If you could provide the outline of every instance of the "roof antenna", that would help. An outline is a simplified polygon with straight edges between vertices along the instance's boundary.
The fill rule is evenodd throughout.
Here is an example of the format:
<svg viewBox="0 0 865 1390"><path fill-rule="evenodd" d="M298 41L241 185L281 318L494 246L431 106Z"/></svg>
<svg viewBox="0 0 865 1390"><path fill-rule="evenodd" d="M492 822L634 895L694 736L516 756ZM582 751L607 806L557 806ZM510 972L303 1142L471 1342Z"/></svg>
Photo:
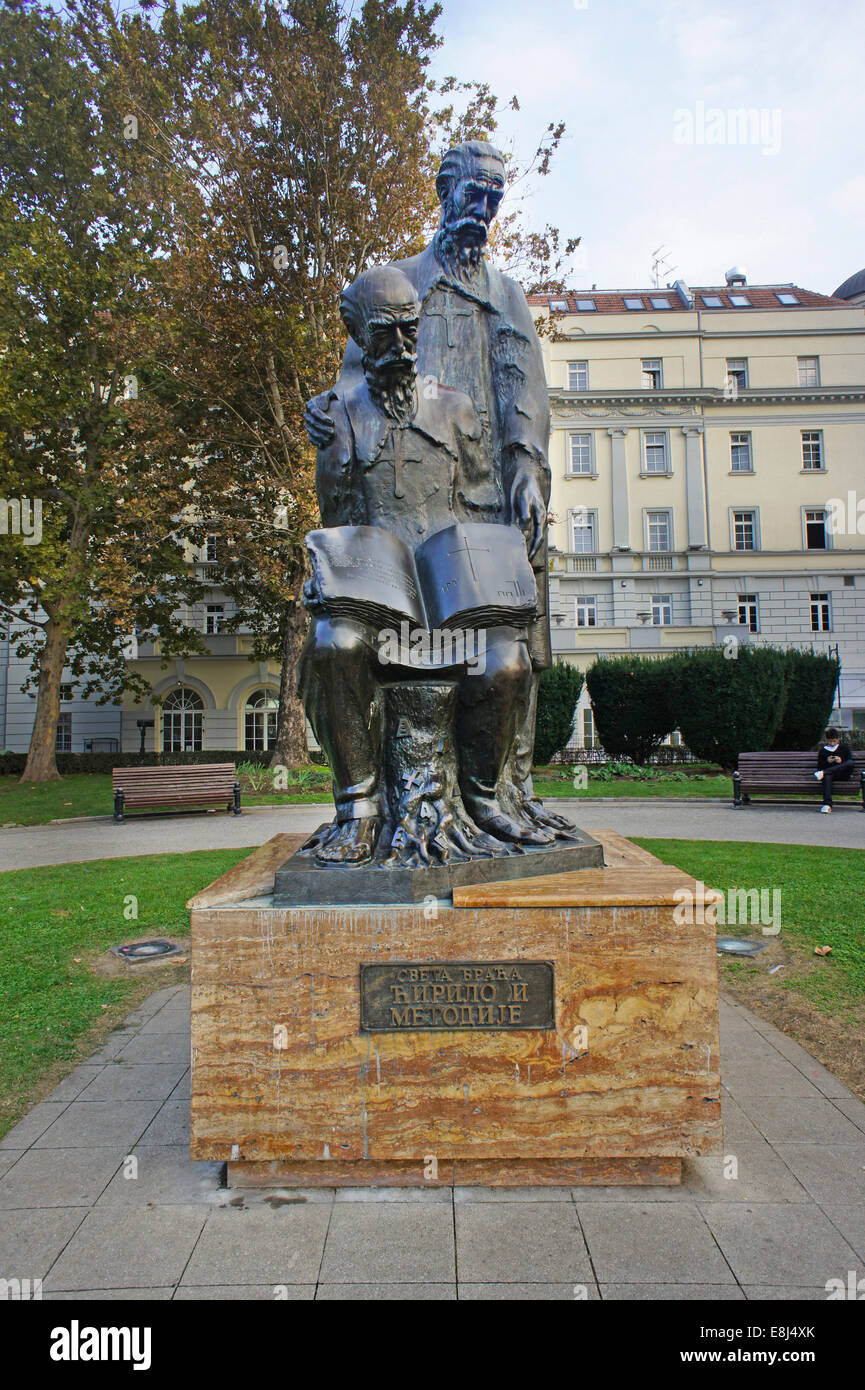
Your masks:
<svg viewBox="0 0 865 1390"><path fill-rule="evenodd" d="M661 287L661 277L669 275L678 267L669 264L668 257L668 248L661 245L652 253L651 282L655 289Z"/></svg>

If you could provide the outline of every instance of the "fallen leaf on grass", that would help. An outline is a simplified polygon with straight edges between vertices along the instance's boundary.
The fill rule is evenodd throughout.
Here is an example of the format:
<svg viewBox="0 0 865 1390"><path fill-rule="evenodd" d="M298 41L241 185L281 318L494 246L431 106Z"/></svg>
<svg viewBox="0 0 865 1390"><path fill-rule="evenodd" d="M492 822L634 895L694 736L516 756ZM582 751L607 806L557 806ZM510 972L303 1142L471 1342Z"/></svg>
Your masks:
<svg viewBox="0 0 865 1390"><path fill-rule="evenodd" d="M831 946L817 946L814 950L815 955L823 957L828 956L832 951Z"/></svg>

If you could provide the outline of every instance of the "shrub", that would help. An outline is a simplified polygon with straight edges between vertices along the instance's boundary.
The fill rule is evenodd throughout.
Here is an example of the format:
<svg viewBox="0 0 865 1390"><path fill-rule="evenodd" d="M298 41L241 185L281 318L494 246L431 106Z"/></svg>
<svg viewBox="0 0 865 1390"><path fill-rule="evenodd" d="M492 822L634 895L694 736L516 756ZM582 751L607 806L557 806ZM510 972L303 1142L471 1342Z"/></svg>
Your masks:
<svg viewBox="0 0 865 1390"><path fill-rule="evenodd" d="M722 648L712 648L690 652L672 659L677 671L676 724L690 750L696 757L720 764L726 771L734 768L740 752L770 750L783 717L786 695L784 654L776 649L739 646L735 659L726 657Z"/></svg>
<svg viewBox="0 0 865 1390"><path fill-rule="evenodd" d="M535 763L545 764L566 745L572 735L576 707L582 689L583 673L572 664L558 663L540 673L535 736Z"/></svg>
<svg viewBox="0 0 865 1390"><path fill-rule="evenodd" d="M675 659L630 657L599 659L586 674L587 686L592 702L599 739L606 753L613 758L627 757L640 764L648 763L663 740L676 727L675 706Z"/></svg>
<svg viewBox="0 0 865 1390"><path fill-rule="evenodd" d="M790 649L783 653L785 670L786 702L783 717L771 747L777 750L805 750L813 747L821 737L831 715L840 672L840 662L834 657L812 650Z"/></svg>

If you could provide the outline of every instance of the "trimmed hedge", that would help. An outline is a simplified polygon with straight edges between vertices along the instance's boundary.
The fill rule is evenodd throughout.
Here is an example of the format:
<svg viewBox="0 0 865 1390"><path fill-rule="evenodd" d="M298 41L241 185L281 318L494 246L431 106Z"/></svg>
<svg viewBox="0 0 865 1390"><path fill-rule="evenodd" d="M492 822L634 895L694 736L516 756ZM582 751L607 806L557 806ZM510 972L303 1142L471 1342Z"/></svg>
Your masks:
<svg viewBox="0 0 865 1390"><path fill-rule="evenodd" d="M727 771L735 768L739 752L770 750L783 718L787 694L785 653L773 648L756 648L740 645L734 658L728 657L718 648L691 651L671 658L670 665L677 668L677 725L690 751L698 758L719 764Z"/></svg>
<svg viewBox="0 0 865 1390"><path fill-rule="evenodd" d="M772 744L774 750L803 750L811 748L820 740L831 715L840 673L840 662L827 654L815 652L813 648L808 651L790 649L783 653L785 666L786 702L783 717Z"/></svg>
<svg viewBox="0 0 865 1390"><path fill-rule="evenodd" d="M547 764L567 743L572 735L576 708L583 685L583 673L576 667L566 663L557 663L551 667L541 671L539 679L534 754L534 762L539 765Z"/></svg>
<svg viewBox="0 0 865 1390"><path fill-rule="evenodd" d="M268 766L273 755L272 751L229 750L202 750L191 752L162 753L148 752L142 754L127 752L59 753L55 756L60 774L85 773L107 773L118 767L183 765L213 763L254 763L259 766ZM22 775L28 754L8 751L0 753L0 775Z"/></svg>
<svg viewBox="0 0 865 1390"><path fill-rule="evenodd" d="M677 669L673 660L626 656L621 658L607 658L596 661L587 673L586 684L591 698L598 735L605 752L612 758L627 758L638 764L645 764L654 756L663 740L676 726Z"/></svg>

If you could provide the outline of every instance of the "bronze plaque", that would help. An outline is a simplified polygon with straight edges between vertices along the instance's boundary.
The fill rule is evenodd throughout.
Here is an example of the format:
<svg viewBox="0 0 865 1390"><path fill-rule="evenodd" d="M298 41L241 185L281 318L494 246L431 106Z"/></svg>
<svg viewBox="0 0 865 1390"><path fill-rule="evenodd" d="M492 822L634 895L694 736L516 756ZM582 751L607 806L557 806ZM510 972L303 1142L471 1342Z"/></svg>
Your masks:
<svg viewBox="0 0 865 1390"><path fill-rule="evenodd" d="M554 967L550 961L513 961L399 962L360 965L361 1031L374 1032L414 1030L431 1031L551 1030L555 1028Z"/></svg>

